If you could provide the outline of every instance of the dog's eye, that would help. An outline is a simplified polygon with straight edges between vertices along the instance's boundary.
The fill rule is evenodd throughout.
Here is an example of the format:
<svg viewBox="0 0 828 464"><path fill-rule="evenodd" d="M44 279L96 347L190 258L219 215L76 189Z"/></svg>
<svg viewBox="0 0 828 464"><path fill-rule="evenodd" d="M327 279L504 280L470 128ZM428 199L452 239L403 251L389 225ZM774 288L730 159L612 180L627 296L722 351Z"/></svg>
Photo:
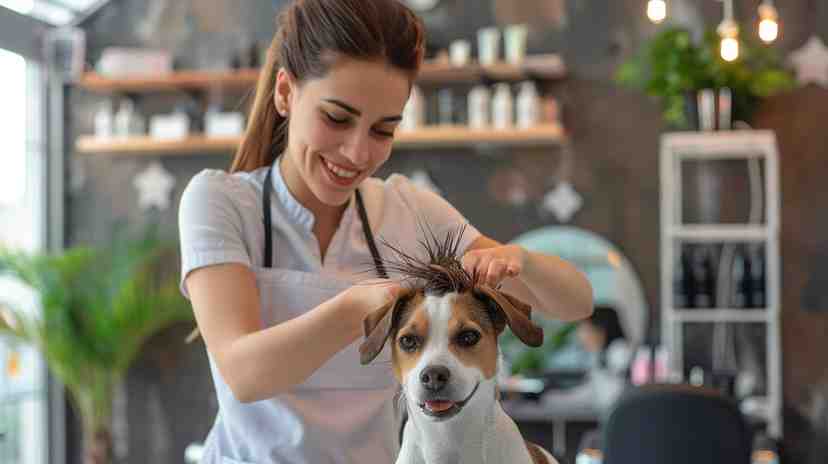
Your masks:
<svg viewBox="0 0 828 464"><path fill-rule="evenodd" d="M410 335L405 335L399 338L399 345L401 349L407 352L412 352L418 347L419 343L417 337Z"/></svg>
<svg viewBox="0 0 828 464"><path fill-rule="evenodd" d="M476 331L471 330L467 330L460 333L457 337L457 343L461 346L466 347L470 347L475 345L479 342L480 338L480 334Z"/></svg>

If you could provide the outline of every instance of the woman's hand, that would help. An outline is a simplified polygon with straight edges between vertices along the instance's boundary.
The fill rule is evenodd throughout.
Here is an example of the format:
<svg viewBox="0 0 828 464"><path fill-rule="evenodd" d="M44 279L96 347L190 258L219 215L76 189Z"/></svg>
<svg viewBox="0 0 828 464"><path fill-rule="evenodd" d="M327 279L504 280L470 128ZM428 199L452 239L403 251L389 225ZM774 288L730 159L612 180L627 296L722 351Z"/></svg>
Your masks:
<svg viewBox="0 0 828 464"><path fill-rule="evenodd" d="M386 279L370 279L356 284L344 291L343 296L346 300L349 308L353 308L357 313L358 321L360 328L364 317L397 297L404 291L404 287L398 281Z"/></svg>
<svg viewBox="0 0 828 464"><path fill-rule="evenodd" d="M525 265L527 257L527 252L523 247L511 244L472 250L466 253L461 260L463 267L469 274L477 276L478 282L484 283L496 288L506 277L516 277L520 275Z"/></svg>

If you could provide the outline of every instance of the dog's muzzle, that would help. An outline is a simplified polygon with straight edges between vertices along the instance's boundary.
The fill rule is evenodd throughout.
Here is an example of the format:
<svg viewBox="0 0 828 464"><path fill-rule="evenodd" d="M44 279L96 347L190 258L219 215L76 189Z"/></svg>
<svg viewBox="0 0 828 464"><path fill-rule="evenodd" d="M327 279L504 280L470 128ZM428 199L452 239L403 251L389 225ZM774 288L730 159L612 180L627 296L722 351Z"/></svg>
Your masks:
<svg viewBox="0 0 828 464"><path fill-rule="evenodd" d="M469 402L476 392L479 386L479 381L468 396L464 400L457 402L444 399L430 399L418 404L421 411L426 415L437 421L442 421L447 420L455 416L462 411L463 407Z"/></svg>

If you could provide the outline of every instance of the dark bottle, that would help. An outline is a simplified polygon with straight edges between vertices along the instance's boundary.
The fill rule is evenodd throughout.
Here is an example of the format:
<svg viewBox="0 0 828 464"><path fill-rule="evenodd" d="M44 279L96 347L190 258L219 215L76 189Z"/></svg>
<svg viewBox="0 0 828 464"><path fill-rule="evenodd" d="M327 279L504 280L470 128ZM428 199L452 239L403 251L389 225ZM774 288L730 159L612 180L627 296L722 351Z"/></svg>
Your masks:
<svg viewBox="0 0 828 464"><path fill-rule="evenodd" d="M766 267L764 250L762 246L758 245L754 245L750 247L748 255L748 261L750 264L750 280L749 307L754 308L765 308L767 304L766 273Z"/></svg>
<svg viewBox="0 0 828 464"><path fill-rule="evenodd" d="M692 307L694 294L693 287L693 272L689 254L685 248L681 247L678 257L675 264L675 272L673 275L673 307L679 309Z"/></svg>
<svg viewBox="0 0 828 464"><path fill-rule="evenodd" d="M698 245L695 249L693 255L692 263L695 292L693 303L693 308L712 308L715 300L715 293L714 289L716 281L713 268L713 257L709 246L705 245Z"/></svg>
<svg viewBox="0 0 828 464"><path fill-rule="evenodd" d="M745 308L749 307L750 272L749 269L748 257L743 247L740 246L735 249L733 257L733 264L731 270L731 283L730 300L726 304L735 309Z"/></svg>

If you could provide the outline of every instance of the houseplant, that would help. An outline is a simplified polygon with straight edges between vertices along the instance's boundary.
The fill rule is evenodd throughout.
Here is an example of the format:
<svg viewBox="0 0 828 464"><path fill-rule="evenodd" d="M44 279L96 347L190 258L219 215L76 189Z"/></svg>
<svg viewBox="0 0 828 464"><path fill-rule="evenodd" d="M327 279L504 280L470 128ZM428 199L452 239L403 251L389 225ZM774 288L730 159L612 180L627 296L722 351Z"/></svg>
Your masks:
<svg viewBox="0 0 828 464"><path fill-rule="evenodd" d="M733 119L750 122L753 113L762 98L793 88L795 80L792 74L783 67L782 59L775 49L758 44L744 35L740 40L741 50L739 59L729 63L719 56L719 37L715 30L707 30L699 41L694 41L691 31L678 27L670 27L661 31L643 45L639 51L618 68L615 79L623 85L641 89L662 102L664 120L673 128L687 128L693 126L695 115L687 109L693 108L697 91L704 89L730 88L733 96Z"/></svg>
<svg viewBox="0 0 828 464"><path fill-rule="evenodd" d="M40 351L49 369L66 387L72 405L82 423L84 463L89 464L108 464L111 460L111 436L112 402L115 389L149 337L176 322L192 320L192 314L188 302L178 293L176 267L168 265L176 255L174 247L164 244L151 232L141 239L118 241L105 248L75 247L58 254L32 255L0 249L0 273L18 278L35 292L39 300L40 310L38 314L0 300L0 337L10 337L13 343L28 343Z"/></svg>

